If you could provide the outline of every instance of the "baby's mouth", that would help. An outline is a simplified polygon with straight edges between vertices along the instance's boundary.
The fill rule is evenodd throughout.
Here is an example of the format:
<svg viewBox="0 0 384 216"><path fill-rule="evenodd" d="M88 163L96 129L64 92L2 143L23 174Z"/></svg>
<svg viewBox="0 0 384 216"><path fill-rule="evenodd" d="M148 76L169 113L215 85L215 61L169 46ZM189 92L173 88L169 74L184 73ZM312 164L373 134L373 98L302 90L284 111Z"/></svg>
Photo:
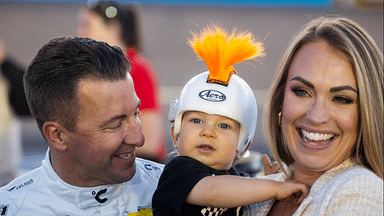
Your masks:
<svg viewBox="0 0 384 216"><path fill-rule="evenodd" d="M206 151L213 151L214 149L209 145L201 145L199 146L198 147L198 148Z"/></svg>
<svg viewBox="0 0 384 216"><path fill-rule="evenodd" d="M118 154L120 155L115 155L113 156L120 159L124 159L125 160L130 158L135 155L135 152L134 151L130 153Z"/></svg>

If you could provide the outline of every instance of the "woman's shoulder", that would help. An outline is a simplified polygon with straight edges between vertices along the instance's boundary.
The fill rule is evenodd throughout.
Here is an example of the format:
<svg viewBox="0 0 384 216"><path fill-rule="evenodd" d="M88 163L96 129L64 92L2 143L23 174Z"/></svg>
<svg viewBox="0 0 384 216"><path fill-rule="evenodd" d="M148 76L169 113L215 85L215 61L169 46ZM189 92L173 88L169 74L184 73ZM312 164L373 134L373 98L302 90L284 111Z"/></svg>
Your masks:
<svg viewBox="0 0 384 216"><path fill-rule="evenodd" d="M370 170L363 166L358 164L351 160L347 160L335 168L334 168L326 172L316 181L311 190L315 191L319 190L322 191L326 188L335 188L335 187L339 188L345 185L350 185L348 186L355 185L361 187L366 187L367 183L377 185L377 184L381 185L383 184L383 180Z"/></svg>
<svg viewBox="0 0 384 216"><path fill-rule="evenodd" d="M383 180L371 171L362 166L356 165L345 170L334 176L322 185L317 185L320 187L312 187L310 194L313 198L313 203L318 203L316 212L321 210L317 208L327 208L329 212L343 212L343 215L348 215L352 214L357 215L375 215L379 212L383 212Z"/></svg>
<svg viewBox="0 0 384 216"><path fill-rule="evenodd" d="M329 176L328 180L321 182L316 182L311 189L312 196L316 197L324 202L328 198L334 200L330 203L337 203L344 202L353 203L357 205L368 201L371 202L382 202L380 203L376 203L382 205L383 195L383 180L374 173L368 169L364 167L359 165L355 165L341 172L334 176Z"/></svg>
<svg viewBox="0 0 384 216"><path fill-rule="evenodd" d="M342 172L335 176L335 178L339 179L338 181L344 180L347 183L360 182L367 181L372 182L379 183L383 184L383 179L382 179L375 174L375 173L361 165L356 165Z"/></svg>

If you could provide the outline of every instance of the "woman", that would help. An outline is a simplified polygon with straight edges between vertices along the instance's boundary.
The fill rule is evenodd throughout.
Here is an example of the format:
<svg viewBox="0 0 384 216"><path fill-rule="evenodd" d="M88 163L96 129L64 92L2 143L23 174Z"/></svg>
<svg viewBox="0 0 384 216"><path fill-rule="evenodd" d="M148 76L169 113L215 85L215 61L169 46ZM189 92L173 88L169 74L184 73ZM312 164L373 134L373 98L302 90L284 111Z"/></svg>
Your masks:
<svg viewBox="0 0 384 216"><path fill-rule="evenodd" d="M130 62L131 66L130 73L134 82L136 93L141 100L140 111L141 109L140 120L141 120L146 141L144 146L136 150L137 156L155 161L162 162L165 155L165 145L162 127L162 112L159 94L159 88L155 72L152 67L149 61L140 54L140 42L137 18L136 12L134 7L119 4L113 1L88 1L88 8L81 13L81 17L78 29L78 34L83 37L88 37L97 40L106 42L111 45L115 46L119 46L122 50L126 51L126 55Z"/></svg>
<svg viewBox="0 0 384 216"><path fill-rule="evenodd" d="M311 187L309 195L298 207L273 200L255 205L253 213L259 215L383 215L383 171L384 113L383 55L375 43L365 30L353 21L343 18L318 18L307 24L291 42L284 56L271 88L264 110L265 114L265 121L268 126L267 134L272 152L280 164L285 163L289 168L282 173L270 177L281 180L294 179Z"/></svg>

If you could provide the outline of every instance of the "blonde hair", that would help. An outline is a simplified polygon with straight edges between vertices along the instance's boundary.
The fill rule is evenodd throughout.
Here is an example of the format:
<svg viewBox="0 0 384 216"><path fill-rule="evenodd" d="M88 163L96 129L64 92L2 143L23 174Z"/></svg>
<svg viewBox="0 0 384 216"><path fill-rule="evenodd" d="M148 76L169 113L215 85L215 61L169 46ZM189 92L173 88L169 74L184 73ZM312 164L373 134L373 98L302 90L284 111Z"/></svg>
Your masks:
<svg viewBox="0 0 384 216"><path fill-rule="evenodd" d="M278 123L278 113L282 110L282 106L284 98L284 91L291 62L297 51L306 43L320 41L324 41L337 50L342 52L349 60L353 68L358 89L359 101L359 129L356 147L351 155L351 158L375 173L381 178L383 178L384 110L384 94L383 55L374 41L364 29L356 23L346 18L334 17L322 17L313 20L304 26L295 38L293 38L284 55L269 91L264 108L264 123L267 127L266 134L273 156L281 163L281 161L289 165L293 164L294 160L286 146L283 135Z"/></svg>

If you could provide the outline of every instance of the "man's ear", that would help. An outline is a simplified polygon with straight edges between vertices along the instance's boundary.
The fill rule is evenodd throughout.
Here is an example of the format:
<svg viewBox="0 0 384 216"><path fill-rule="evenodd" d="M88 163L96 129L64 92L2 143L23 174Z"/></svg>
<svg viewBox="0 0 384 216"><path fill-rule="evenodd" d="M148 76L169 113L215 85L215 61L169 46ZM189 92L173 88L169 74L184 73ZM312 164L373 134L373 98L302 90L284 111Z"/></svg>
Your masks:
<svg viewBox="0 0 384 216"><path fill-rule="evenodd" d="M48 121L44 123L42 129L44 135L49 144L58 151L66 151L68 146L66 145L64 137L65 137L65 133L69 132L62 126L56 122L52 121Z"/></svg>
<svg viewBox="0 0 384 216"><path fill-rule="evenodd" d="M247 145L247 146L244 151L241 152L237 151L236 150L236 155L235 159L238 160L243 156L250 147L251 145L251 141L249 141Z"/></svg>
<svg viewBox="0 0 384 216"><path fill-rule="evenodd" d="M171 128L171 136L174 148L177 149L178 149L178 136L175 136L174 131L174 125L172 125Z"/></svg>

